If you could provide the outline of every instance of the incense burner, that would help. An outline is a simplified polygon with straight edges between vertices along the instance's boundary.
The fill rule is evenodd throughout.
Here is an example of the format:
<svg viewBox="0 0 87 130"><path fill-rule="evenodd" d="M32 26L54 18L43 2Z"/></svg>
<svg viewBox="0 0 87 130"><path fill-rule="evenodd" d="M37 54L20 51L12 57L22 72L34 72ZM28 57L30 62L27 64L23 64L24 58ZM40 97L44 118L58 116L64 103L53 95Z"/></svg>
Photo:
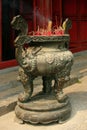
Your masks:
<svg viewBox="0 0 87 130"><path fill-rule="evenodd" d="M27 35L28 27L26 22L20 15L15 17L14 17L11 23L13 27L21 32L17 37L14 42L15 48L16 48L15 55L20 67L19 70L19 74L18 79L22 82L24 89L24 93L19 95L18 100L18 104L15 109L16 116L23 121L28 122L35 124L39 123L46 124L57 121L60 123L64 121L70 116L71 112L71 105L68 99L68 96L63 93L63 89L65 82L66 82L70 79L70 75L71 67L73 63L73 57L72 53L68 50L69 46L69 42L70 38L69 34L64 34L59 36L55 35L48 36L36 35L32 35L34 36ZM39 76L43 77L42 78L42 84L43 86L41 91L39 92L36 91L34 94L33 89L35 85L33 85L33 80ZM41 88L41 85L38 86Z"/></svg>

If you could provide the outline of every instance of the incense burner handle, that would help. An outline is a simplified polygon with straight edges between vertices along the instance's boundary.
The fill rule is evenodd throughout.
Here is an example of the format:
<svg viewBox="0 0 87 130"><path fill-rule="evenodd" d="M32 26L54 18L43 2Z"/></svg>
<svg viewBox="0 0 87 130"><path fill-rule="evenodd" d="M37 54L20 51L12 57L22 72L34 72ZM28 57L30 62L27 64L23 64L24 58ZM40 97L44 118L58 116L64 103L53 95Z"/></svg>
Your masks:
<svg viewBox="0 0 87 130"><path fill-rule="evenodd" d="M13 18L11 22L12 28L19 31L19 35L27 35L28 31L28 25L25 19L22 19L24 18L20 15L18 15L14 17Z"/></svg>

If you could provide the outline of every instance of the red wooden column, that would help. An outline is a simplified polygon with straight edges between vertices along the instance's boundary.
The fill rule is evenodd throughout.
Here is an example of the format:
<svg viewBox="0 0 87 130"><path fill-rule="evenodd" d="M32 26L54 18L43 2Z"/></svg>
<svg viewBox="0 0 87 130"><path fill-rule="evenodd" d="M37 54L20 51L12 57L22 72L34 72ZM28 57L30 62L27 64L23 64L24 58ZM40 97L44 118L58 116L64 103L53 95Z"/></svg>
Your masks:
<svg viewBox="0 0 87 130"><path fill-rule="evenodd" d="M34 31L36 31L36 0L33 0L33 21L34 27Z"/></svg>
<svg viewBox="0 0 87 130"><path fill-rule="evenodd" d="M2 59L2 0L0 0L0 62Z"/></svg>
<svg viewBox="0 0 87 130"><path fill-rule="evenodd" d="M44 7L42 8L44 8L43 12L45 17L49 19L52 19L52 0L44 0Z"/></svg>
<svg viewBox="0 0 87 130"><path fill-rule="evenodd" d="M34 30L36 30L38 25L42 28L46 27L48 20L52 18L52 0L34 0L33 6L34 8Z"/></svg>
<svg viewBox="0 0 87 130"><path fill-rule="evenodd" d="M63 17L62 4L63 0L52 0L52 16L53 26L58 25L56 26L61 26L61 25L63 21L63 19L62 21Z"/></svg>
<svg viewBox="0 0 87 130"><path fill-rule="evenodd" d="M62 13L62 0L59 0L59 4L60 4L59 6L60 10L60 17L59 15L60 19L59 17L60 21L60 25L61 25L63 21L61 20L63 19L62 16L63 18Z"/></svg>

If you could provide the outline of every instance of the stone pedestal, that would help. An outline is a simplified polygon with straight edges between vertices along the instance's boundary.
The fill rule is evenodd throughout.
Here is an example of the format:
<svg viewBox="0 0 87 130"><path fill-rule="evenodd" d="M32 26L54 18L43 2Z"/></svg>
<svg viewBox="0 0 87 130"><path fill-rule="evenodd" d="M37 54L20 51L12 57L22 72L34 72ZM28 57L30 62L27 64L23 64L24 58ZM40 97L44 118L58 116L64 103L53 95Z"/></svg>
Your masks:
<svg viewBox="0 0 87 130"><path fill-rule="evenodd" d="M52 93L49 95L41 93L38 94L32 98L32 100L26 103L24 103L18 102L18 103L15 109L15 114L16 112L17 117L25 122L28 122L34 124L39 124L37 123L44 124L48 124L54 122L62 123L68 119L70 117L71 113L71 105L67 96L66 97L65 101L64 101L61 103L59 103L56 99L55 95Z"/></svg>

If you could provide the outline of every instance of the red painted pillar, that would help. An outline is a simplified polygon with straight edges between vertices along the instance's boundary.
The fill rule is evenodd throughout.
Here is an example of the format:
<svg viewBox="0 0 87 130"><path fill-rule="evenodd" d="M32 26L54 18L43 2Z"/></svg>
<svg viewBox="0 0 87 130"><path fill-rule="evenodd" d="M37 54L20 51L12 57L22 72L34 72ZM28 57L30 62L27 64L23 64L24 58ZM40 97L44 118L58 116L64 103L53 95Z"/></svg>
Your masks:
<svg viewBox="0 0 87 130"><path fill-rule="evenodd" d="M35 32L36 30L36 0L33 0L33 15L34 13L33 18L34 30Z"/></svg>
<svg viewBox="0 0 87 130"><path fill-rule="evenodd" d="M62 23L62 18L63 20L62 15L62 0L59 1L60 5L59 4L60 12L60 19L59 17L60 21L60 26Z"/></svg>
<svg viewBox="0 0 87 130"><path fill-rule="evenodd" d="M42 28L45 28L47 25L48 20L52 18L52 0L34 0L34 27L35 31L38 25Z"/></svg>
<svg viewBox="0 0 87 130"><path fill-rule="evenodd" d="M45 17L50 20L52 19L52 0L44 0L44 4L45 2L44 7Z"/></svg>
<svg viewBox="0 0 87 130"><path fill-rule="evenodd" d="M2 0L0 0L0 62L2 59Z"/></svg>

